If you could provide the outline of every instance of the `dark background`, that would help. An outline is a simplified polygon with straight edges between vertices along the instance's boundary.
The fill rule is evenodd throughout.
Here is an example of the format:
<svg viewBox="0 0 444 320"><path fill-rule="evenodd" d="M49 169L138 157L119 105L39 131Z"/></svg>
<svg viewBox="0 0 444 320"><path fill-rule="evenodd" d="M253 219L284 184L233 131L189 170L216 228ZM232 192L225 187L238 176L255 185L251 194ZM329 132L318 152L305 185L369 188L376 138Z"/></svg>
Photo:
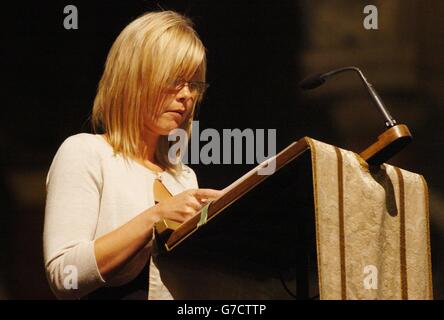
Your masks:
<svg viewBox="0 0 444 320"><path fill-rule="evenodd" d="M411 0L369 1L324 0L262 1L176 1L64 1L19 3L2 11L1 66L3 80L0 137L0 191L2 208L0 218L0 299L53 299L43 272L42 241L46 174L57 148L69 135L90 131L89 117L98 82L101 76L107 53L116 37L127 24L147 10L171 9L186 14L195 22L196 28L208 50L208 81L211 85L199 114L200 128L277 129L277 150L281 149L296 139L307 136L358 152L373 142L384 129L382 119L371 103L356 74L343 74L315 91L301 92L296 84L308 74L327 71L336 67L355 65L361 68L383 98L392 114L399 122L407 124L415 137L414 142L388 163L425 175L430 189L431 232L435 298L444 299L444 216L444 192L442 162L444 103L443 59L444 37L440 13L444 11L444 2ZM202 187L223 188L249 168L241 165L193 165ZM379 10L379 29L368 31L363 28L363 8L368 4L375 4ZM79 11L79 30L63 29L63 7L74 4Z"/></svg>

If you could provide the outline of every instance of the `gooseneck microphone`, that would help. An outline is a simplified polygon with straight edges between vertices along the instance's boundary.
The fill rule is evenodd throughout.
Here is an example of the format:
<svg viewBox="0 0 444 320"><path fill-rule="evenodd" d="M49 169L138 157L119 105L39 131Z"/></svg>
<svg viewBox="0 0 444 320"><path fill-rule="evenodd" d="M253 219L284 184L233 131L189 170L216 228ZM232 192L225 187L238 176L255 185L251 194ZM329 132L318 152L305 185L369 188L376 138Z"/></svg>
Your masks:
<svg viewBox="0 0 444 320"><path fill-rule="evenodd" d="M366 88L372 100L385 119L385 125L389 128L394 127L397 123L395 119L390 115L380 97L377 93L373 87L367 80L360 69L354 66L345 67L336 69L322 74L316 74L308 77L300 82L300 87L305 90L310 90L316 88L325 83L328 78L339 73L347 71L354 71L358 73Z"/></svg>

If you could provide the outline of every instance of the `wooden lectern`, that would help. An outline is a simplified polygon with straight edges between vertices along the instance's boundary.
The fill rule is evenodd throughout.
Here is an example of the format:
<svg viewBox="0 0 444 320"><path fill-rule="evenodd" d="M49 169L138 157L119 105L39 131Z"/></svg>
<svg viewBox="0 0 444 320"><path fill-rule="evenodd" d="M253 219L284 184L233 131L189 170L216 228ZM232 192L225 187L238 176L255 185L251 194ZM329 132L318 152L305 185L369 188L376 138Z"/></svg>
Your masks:
<svg viewBox="0 0 444 320"><path fill-rule="evenodd" d="M290 145L273 158L277 170L271 175L259 175L258 170L266 165L265 163L252 170L230 186L222 197L212 202L207 208L205 224L201 225L202 216L197 215L180 226L168 221L162 221L156 225L157 252L153 258L159 269L162 280L169 289L175 299L320 299L319 262L319 245L316 240L319 234L321 220L316 219L315 204L313 163L309 138L304 138ZM390 142L378 141L377 152L383 152L379 159L386 159L391 156L383 146L390 146ZM404 140L407 132L405 126L397 129ZM345 288L339 299L360 298L345 295ZM366 155L370 158L375 155L370 152L367 148ZM391 136L393 142L399 138L396 134ZM342 280L344 285L346 280L344 275Z"/></svg>
<svg viewBox="0 0 444 320"><path fill-rule="evenodd" d="M197 228L200 217L196 216L182 225L174 231L166 228L168 224L157 227L167 252L162 252L158 255L172 264L175 259L181 263L194 263L200 265L206 273L216 270L218 274L231 275L223 278L238 289L231 291L218 290L221 285L216 277L213 283L208 283L209 292L194 292L189 298L240 299L253 299L260 298L281 299L297 297L302 298L316 297L316 278L310 284L308 271L316 265L314 242L314 216L310 157L307 143L303 139L291 145L277 156L276 171L272 176L258 175L256 171L250 171L243 181L209 206L207 224ZM248 279L248 283L243 283L243 279ZM264 283L272 287L264 288ZM313 287L309 293L309 285Z"/></svg>

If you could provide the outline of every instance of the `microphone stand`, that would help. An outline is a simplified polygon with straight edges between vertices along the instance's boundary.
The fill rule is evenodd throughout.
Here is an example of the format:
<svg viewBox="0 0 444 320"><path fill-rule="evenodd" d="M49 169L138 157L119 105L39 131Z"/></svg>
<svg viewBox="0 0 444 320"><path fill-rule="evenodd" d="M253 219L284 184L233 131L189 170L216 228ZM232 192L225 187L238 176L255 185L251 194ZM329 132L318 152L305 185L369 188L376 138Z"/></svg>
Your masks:
<svg viewBox="0 0 444 320"><path fill-rule="evenodd" d="M302 81L300 85L303 89L312 89L322 85L330 76L347 71L354 71L358 73L372 100L385 119L385 125L388 129L378 136L377 141L372 144L359 154L368 164L374 165L378 166L385 162L401 150L412 141L413 138L407 126L403 124L397 124L396 120L393 118L387 110L382 100L373 87L367 80L360 69L353 66L349 66L333 70L323 74L309 77Z"/></svg>

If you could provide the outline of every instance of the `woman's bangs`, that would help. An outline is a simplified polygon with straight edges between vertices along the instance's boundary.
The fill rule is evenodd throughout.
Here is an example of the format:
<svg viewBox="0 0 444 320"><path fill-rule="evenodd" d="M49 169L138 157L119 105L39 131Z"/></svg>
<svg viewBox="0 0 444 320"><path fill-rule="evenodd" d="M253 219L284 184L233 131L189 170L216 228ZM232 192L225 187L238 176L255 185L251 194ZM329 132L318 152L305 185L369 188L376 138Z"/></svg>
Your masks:
<svg viewBox="0 0 444 320"><path fill-rule="evenodd" d="M185 36L176 43L176 53L175 62L173 68L173 75L175 79L179 78L183 79L190 80L194 77L197 76L199 80L203 80L203 72L199 72L202 68L202 64L204 63L205 55L205 50L203 46L198 39L195 38L194 34L185 34Z"/></svg>

